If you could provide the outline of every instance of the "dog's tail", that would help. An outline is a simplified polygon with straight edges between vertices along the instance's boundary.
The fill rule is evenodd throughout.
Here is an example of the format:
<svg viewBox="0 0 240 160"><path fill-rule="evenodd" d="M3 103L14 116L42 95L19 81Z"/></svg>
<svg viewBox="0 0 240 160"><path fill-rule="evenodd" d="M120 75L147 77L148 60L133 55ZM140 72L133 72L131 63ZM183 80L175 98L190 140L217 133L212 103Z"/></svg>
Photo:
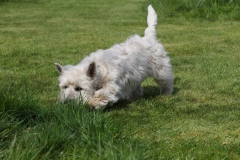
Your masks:
<svg viewBox="0 0 240 160"><path fill-rule="evenodd" d="M148 28L146 28L145 32L145 36L147 37L156 38L156 31L157 19L157 15L155 11L152 6L153 5L149 5L148 8L148 13L147 20Z"/></svg>

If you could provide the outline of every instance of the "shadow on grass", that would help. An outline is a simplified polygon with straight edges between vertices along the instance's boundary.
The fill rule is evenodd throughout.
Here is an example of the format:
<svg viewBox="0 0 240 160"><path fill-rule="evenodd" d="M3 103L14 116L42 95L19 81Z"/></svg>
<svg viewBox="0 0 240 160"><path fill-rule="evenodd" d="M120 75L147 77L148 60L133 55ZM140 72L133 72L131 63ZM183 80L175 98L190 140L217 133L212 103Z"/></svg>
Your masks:
<svg viewBox="0 0 240 160"><path fill-rule="evenodd" d="M160 91L158 86L154 85L149 85L147 86L143 86L143 92L144 92L142 97L138 98L140 99L142 98L145 99L153 99L158 96L159 96ZM121 100L119 101L112 106L107 107L104 111L119 110L126 108L134 101L137 101L135 100L132 101L128 100ZM174 90L172 95L174 95L178 93L180 89L177 87L175 87L175 84L179 83L180 79L181 78L176 77L174 80Z"/></svg>
<svg viewBox="0 0 240 160"><path fill-rule="evenodd" d="M143 98L147 98L145 99L152 98L156 98L154 97L159 96L160 92L160 91L159 87L154 84L154 85L143 86L143 92L144 90ZM180 89L175 85L178 84L180 80L180 78L179 77L175 77L174 82L174 87L172 95L174 95L178 93Z"/></svg>

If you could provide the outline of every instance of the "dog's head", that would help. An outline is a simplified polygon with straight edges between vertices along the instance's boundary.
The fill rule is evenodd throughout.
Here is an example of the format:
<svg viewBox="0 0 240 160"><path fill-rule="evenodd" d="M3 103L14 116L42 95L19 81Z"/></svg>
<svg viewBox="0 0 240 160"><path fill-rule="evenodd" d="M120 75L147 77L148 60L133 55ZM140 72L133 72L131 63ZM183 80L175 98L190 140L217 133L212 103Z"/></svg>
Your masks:
<svg viewBox="0 0 240 160"><path fill-rule="evenodd" d="M95 62L93 62L89 64L80 64L75 66L69 65L63 66L57 63L55 63L55 65L59 74L59 79L58 77L59 82L60 92L58 99L60 102L64 102L68 101L75 100L78 102L80 101L84 103L88 101L91 96L93 96L94 92L95 92L94 85L94 81L96 74L96 66Z"/></svg>

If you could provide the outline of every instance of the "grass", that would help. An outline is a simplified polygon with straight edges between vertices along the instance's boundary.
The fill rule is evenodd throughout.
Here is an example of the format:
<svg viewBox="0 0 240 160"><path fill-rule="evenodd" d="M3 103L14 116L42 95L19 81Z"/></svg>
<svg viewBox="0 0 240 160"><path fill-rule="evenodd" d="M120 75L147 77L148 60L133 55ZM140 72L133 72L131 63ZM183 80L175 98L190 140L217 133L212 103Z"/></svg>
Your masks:
<svg viewBox="0 0 240 160"><path fill-rule="evenodd" d="M97 1L93 0L85 2L72 0L68 1L43 0L29 1L5 0L0 2L0 80L0 159L160 159L240 159L240 128L239 124L240 116L240 89L239 38L239 1L221 4L224 1L190 1L182 1L179 8L180 1L144 1L140 0L122 1ZM148 79L143 83L145 95L134 102L122 101L107 110L91 111L82 105L70 104L65 105L55 103L58 92L57 79L58 74L54 66L53 62L76 64L86 55L100 48L106 49L115 43L123 42L128 36L136 33L142 35L146 26L146 7L150 2L157 11L159 19L158 36L170 54L175 76L174 94L170 96L162 96L158 94L158 89L152 79ZM224 13L225 8L233 7L232 12ZM198 8L194 7L197 2L203 2ZM168 10L167 15L162 11L163 7ZM160 4L164 4L162 9Z"/></svg>
<svg viewBox="0 0 240 160"><path fill-rule="evenodd" d="M66 105L55 105L50 108L46 108L43 106L36 100L29 99L30 94L26 94L19 100L15 97L10 97L4 94L1 99L1 114L2 118L0 131L1 135L1 159L72 159L76 158L78 159L95 158L100 157L104 159L111 156L122 159L130 159L142 156L141 152L135 152L138 150L142 151L143 150L138 148L137 140L130 140L127 136L123 136L120 130L114 126L114 123L109 114L102 111L93 112L87 109L83 106L79 106L73 103ZM128 142L123 143L124 140ZM134 149L134 153L131 149Z"/></svg>
<svg viewBox="0 0 240 160"><path fill-rule="evenodd" d="M159 18L165 18L178 17L183 16L187 18L194 18L207 19L212 21L221 20L239 20L240 16L239 10L240 2L240 1L234 0L148 0L144 6L144 10L149 3L150 3L154 5L157 11L161 17Z"/></svg>

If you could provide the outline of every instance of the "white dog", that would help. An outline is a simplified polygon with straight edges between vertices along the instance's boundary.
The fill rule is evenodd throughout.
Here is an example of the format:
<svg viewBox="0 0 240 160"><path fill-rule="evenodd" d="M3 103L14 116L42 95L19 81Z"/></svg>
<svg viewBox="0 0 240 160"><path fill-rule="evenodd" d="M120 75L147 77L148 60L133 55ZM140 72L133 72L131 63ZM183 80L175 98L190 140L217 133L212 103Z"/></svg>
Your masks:
<svg viewBox="0 0 240 160"><path fill-rule="evenodd" d="M134 99L143 95L143 90L141 84L146 78L150 76L154 78L160 88L160 92L163 94L172 94L173 90L173 81L172 68L170 63L170 59L167 55L167 53L162 45L157 41L156 36L157 15L151 5L149 5L148 10L147 22L148 26L145 31L144 37L140 37L137 35L130 37L126 42L112 46L110 49L97 51L84 58L80 63L75 66L69 65L65 66L55 63L55 65L60 75L59 78L59 84L61 91L58 99L62 102L76 99L88 104L95 109L102 108L108 105L111 105L121 99Z"/></svg>

